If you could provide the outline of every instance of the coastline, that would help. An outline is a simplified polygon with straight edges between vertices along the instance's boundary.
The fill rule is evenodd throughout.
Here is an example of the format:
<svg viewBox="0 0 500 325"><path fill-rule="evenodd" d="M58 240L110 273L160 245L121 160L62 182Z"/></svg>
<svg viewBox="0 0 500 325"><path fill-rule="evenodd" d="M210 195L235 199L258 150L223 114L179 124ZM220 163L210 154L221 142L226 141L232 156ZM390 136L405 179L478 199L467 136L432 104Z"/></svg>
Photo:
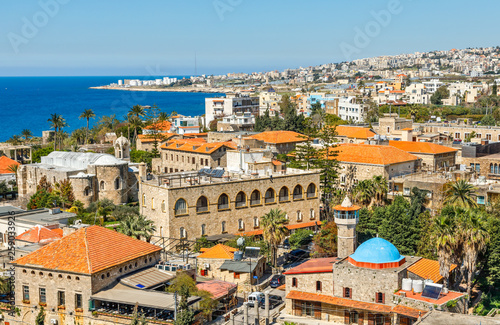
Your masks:
<svg viewBox="0 0 500 325"><path fill-rule="evenodd" d="M89 89L97 89L112 90L133 91L137 91L160 92L178 92L201 93L224 93L224 89L214 88L202 88L186 87L166 88L162 88L140 87L126 87L128 88L123 87L101 86L97 86L93 87L89 87Z"/></svg>

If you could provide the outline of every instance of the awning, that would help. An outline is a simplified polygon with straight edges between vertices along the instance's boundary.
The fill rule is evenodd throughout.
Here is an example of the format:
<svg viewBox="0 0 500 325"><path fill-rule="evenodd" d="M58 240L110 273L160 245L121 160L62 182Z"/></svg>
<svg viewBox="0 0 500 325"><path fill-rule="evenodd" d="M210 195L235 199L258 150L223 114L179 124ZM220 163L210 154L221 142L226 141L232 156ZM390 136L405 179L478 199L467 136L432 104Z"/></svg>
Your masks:
<svg viewBox="0 0 500 325"><path fill-rule="evenodd" d="M120 279L120 283L132 287L142 289L152 289L164 284L176 277L175 273L168 272L162 271L154 267L148 268L123 277Z"/></svg>

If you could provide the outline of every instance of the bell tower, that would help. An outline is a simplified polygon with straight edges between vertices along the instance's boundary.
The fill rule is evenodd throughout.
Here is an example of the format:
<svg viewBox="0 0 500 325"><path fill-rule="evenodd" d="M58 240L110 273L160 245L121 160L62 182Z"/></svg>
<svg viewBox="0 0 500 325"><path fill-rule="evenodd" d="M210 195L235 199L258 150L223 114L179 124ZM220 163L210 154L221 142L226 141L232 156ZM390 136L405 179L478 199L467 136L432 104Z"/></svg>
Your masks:
<svg viewBox="0 0 500 325"><path fill-rule="evenodd" d="M337 226L338 232L337 236L338 252L337 257L343 258L353 254L356 248L357 239L356 230L356 226L359 221L359 213L360 207L353 204L347 195L340 206L339 204L333 208L334 212L334 220Z"/></svg>

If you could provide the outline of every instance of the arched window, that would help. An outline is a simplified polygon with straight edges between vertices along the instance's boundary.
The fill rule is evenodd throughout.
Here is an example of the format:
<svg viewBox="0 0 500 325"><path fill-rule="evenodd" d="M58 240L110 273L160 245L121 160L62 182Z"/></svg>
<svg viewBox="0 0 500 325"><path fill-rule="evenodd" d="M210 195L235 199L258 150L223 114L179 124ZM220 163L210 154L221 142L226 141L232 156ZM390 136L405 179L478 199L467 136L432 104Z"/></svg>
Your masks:
<svg viewBox="0 0 500 325"><path fill-rule="evenodd" d="M246 194L242 191L241 191L236 195L235 206L238 207L245 207L247 205L246 198Z"/></svg>
<svg viewBox="0 0 500 325"><path fill-rule="evenodd" d="M494 173L497 174L499 173L498 166L496 163L494 166Z"/></svg>
<svg viewBox="0 0 500 325"><path fill-rule="evenodd" d="M238 228L239 230L243 230L244 228L244 223L242 219L239 219L238 222Z"/></svg>
<svg viewBox="0 0 500 325"><path fill-rule="evenodd" d="M151 209L153 209L154 211L155 207L155 200L153 197L151 200Z"/></svg>
<svg viewBox="0 0 500 325"><path fill-rule="evenodd" d="M164 199L161 204L161 208L162 212L166 212L166 205Z"/></svg>
<svg viewBox="0 0 500 325"><path fill-rule="evenodd" d="M89 196L90 194L90 189L91 188L87 187L84 189L84 196Z"/></svg>
<svg viewBox="0 0 500 325"><path fill-rule="evenodd" d="M281 202L288 201L289 199L289 191L287 187L285 186L283 187L282 187L279 193L279 201Z"/></svg>
<svg viewBox="0 0 500 325"><path fill-rule="evenodd" d="M103 191L105 190L105 183L106 182L102 181L100 183L100 190Z"/></svg>
<svg viewBox="0 0 500 325"><path fill-rule="evenodd" d="M294 200L301 199L303 198L303 194L302 187L301 185L298 185L294 188L293 195Z"/></svg>
<svg viewBox="0 0 500 325"><path fill-rule="evenodd" d="M114 184L115 190L119 190L121 186L121 181L120 177L117 177L114 182Z"/></svg>
<svg viewBox="0 0 500 325"><path fill-rule="evenodd" d="M201 226L201 236L205 236L206 234L206 226L207 225L203 224Z"/></svg>
<svg viewBox="0 0 500 325"><path fill-rule="evenodd" d="M254 222L254 226L255 228L259 227L259 219L258 217L254 217L253 221L254 220L253 224Z"/></svg>
<svg viewBox="0 0 500 325"><path fill-rule="evenodd" d="M142 200L142 205L145 206L146 199L146 195L144 194L143 193Z"/></svg>
<svg viewBox="0 0 500 325"><path fill-rule="evenodd" d="M218 200L218 210L230 209L229 208L229 199L227 195L225 194L221 194Z"/></svg>
<svg viewBox="0 0 500 325"><path fill-rule="evenodd" d="M251 194L250 203L250 205L257 205L261 203L261 195L259 191L258 190L254 190Z"/></svg>
<svg viewBox="0 0 500 325"><path fill-rule="evenodd" d="M182 227L180 229L180 238L182 239L187 238L187 234L185 229L186 228Z"/></svg>
<svg viewBox="0 0 500 325"><path fill-rule="evenodd" d="M221 224L221 229L222 233L225 233L226 231L226 223L224 220Z"/></svg>
<svg viewBox="0 0 500 325"><path fill-rule="evenodd" d="M196 208L198 213L200 212L204 212L208 211L208 200L205 196L201 196L197 201L197 206Z"/></svg>
<svg viewBox="0 0 500 325"><path fill-rule="evenodd" d="M314 219L315 217L315 210L314 209L310 209L310 219Z"/></svg>
<svg viewBox="0 0 500 325"><path fill-rule="evenodd" d="M302 221L302 215L301 211L297 211L297 221Z"/></svg>
<svg viewBox="0 0 500 325"><path fill-rule="evenodd" d="M275 193L274 189L270 188L266 191L265 196L265 203L274 203L275 201Z"/></svg>
<svg viewBox="0 0 500 325"><path fill-rule="evenodd" d="M175 215L179 215L186 214L187 212L187 205L185 200L184 199L180 199L176 201L175 206Z"/></svg>
<svg viewBox="0 0 500 325"><path fill-rule="evenodd" d="M297 278L293 277L295 278L292 278L292 287L297 287L298 283L297 282Z"/></svg>
<svg viewBox="0 0 500 325"><path fill-rule="evenodd" d="M322 291L322 285L321 281L316 281L316 291Z"/></svg>
<svg viewBox="0 0 500 325"><path fill-rule="evenodd" d="M307 189L307 198L317 197L316 196L316 185L313 183L309 184L309 185Z"/></svg>
<svg viewBox="0 0 500 325"><path fill-rule="evenodd" d="M490 163L490 173L494 173L494 165Z"/></svg>

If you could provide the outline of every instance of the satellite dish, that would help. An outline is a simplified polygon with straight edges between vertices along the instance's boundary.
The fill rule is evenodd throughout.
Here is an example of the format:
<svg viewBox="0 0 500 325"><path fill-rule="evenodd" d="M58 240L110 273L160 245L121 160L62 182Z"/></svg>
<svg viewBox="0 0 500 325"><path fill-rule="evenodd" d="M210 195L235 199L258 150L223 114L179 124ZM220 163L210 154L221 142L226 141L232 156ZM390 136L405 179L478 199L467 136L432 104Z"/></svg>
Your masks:
<svg viewBox="0 0 500 325"><path fill-rule="evenodd" d="M239 246L243 246L245 243L245 238L243 237L241 237L237 239L237 245Z"/></svg>

